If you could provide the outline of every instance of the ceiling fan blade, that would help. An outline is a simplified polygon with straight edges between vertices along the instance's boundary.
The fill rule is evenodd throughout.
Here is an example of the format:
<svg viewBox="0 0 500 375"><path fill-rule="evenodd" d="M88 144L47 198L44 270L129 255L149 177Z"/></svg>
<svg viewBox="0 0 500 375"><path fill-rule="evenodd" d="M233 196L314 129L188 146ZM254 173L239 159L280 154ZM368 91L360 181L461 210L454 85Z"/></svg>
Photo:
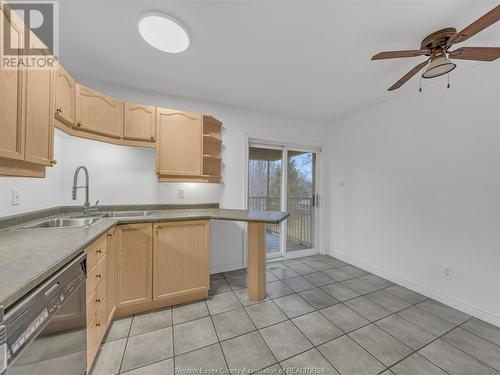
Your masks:
<svg viewBox="0 0 500 375"><path fill-rule="evenodd" d="M425 66L427 65L428 61L427 59L425 62L423 62L416 66L411 70L392 86L388 89L388 91L392 91L398 89L416 74Z"/></svg>
<svg viewBox="0 0 500 375"><path fill-rule="evenodd" d="M448 42L448 47L455 43L460 43L466 40L488 27L500 20L500 5L499 5L493 9L465 28L450 38Z"/></svg>
<svg viewBox="0 0 500 375"><path fill-rule="evenodd" d="M490 62L500 58L500 47L463 47L456 50L452 51L448 53L448 57L454 59L470 60L483 61L488 61Z"/></svg>
<svg viewBox="0 0 500 375"><path fill-rule="evenodd" d="M377 60L388 59L397 58L416 57L422 55L424 55L430 51L424 50L403 50L401 51L388 51L379 53L373 56L371 60Z"/></svg>

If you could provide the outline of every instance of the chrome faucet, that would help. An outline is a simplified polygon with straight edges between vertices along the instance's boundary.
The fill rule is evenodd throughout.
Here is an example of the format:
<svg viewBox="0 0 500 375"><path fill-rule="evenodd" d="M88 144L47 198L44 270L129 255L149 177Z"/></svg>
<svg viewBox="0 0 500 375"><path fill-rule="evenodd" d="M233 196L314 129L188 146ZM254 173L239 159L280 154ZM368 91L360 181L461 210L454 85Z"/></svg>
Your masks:
<svg viewBox="0 0 500 375"><path fill-rule="evenodd" d="M77 189L85 188L85 201L83 205L83 210L85 214L90 212L92 210L96 210L99 203L99 201L96 201L95 205L91 207L89 200L89 174L87 168L84 166L78 166L75 171L74 175L72 191L72 199L76 201L77 195ZM78 182L78 178L80 170L83 170L85 173L85 186L77 186Z"/></svg>

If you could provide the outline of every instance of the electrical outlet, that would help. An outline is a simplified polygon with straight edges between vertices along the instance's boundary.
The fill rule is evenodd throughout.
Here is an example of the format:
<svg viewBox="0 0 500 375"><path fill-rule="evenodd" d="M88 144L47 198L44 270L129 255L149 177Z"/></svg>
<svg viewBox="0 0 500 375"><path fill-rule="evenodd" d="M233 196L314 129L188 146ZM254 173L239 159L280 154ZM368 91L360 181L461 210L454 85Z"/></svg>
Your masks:
<svg viewBox="0 0 500 375"><path fill-rule="evenodd" d="M20 192L17 190L12 190L12 205L15 206L20 205Z"/></svg>
<svg viewBox="0 0 500 375"><path fill-rule="evenodd" d="M178 198L181 199L181 200L186 198L185 194L185 190L183 189L178 189Z"/></svg>
<svg viewBox="0 0 500 375"><path fill-rule="evenodd" d="M338 188L342 189L345 188L345 181L340 181L338 184Z"/></svg>
<svg viewBox="0 0 500 375"><path fill-rule="evenodd" d="M442 272L442 276L444 279L451 280L453 275L452 269L448 267L443 267Z"/></svg>

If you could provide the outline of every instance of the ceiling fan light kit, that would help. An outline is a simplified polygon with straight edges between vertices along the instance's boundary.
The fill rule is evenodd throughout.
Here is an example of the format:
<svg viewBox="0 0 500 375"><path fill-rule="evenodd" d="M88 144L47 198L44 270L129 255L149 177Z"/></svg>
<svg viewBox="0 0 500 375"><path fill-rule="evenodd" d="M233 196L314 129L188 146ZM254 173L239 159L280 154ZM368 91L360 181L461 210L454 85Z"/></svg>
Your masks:
<svg viewBox="0 0 500 375"><path fill-rule="evenodd" d="M454 63L448 58L444 55L441 56L433 57L423 73L422 78L426 79L435 78L445 74L447 74L456 68L456 64Z"/></svg>
<svg viewBox="0 0 500 375"><path fill-rule="evenodd" d="M449 59L455 59L479 61L485 61L490 62L500 58L500 47L463 47L453 51L449 51L452 45L463 42L500 20L500 5L499 5L459 32L454 28L447 28L434 32L423 39L419 50L388 51L379 53L373 56L371 60L377 60L397 58L416 57L426 55L428 59L416 66L387 90L392 91L398 89L419 72L423 70L421 77L425 79L435 78L449 73L456 68L456 64ZM450 87L448 78L448 88Z"/></svg>

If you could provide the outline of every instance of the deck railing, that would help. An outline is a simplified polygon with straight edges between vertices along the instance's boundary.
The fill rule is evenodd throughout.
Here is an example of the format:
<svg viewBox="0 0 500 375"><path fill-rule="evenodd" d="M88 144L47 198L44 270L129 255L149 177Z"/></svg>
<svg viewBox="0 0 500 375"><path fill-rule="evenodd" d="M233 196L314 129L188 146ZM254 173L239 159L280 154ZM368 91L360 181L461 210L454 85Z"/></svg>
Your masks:
<svg viewBox="0 0 500 375"><path fill-rule="evenodd" d="M287 198L287 210L290 214L290 216L287 220L287 237L309 247L312 247L311 229L312 225L312 198L309 197L305 198ZM251 210L257 210L261 211L265 210L270 211L280 211L280 197L274 197L249 197L249 201L248 208ZM280 233L280 225L270 224L266 229L278 234Z"/></svg>

